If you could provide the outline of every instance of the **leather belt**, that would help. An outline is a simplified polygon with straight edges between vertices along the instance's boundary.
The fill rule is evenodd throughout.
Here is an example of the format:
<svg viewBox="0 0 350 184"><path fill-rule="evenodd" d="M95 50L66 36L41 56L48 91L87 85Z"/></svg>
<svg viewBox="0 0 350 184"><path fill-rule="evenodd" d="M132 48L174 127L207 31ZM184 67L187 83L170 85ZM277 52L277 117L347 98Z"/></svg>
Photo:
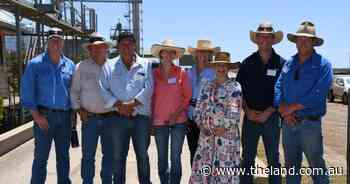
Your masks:
<svg viewBox="0 0 350 184"><path fill-rule="evenodd" d="M61 109L57 109L49 108L42 106L38 106L38 111L41 113L57 112L69 112L70 110Z"/></svg>
<svg viewBox="0 0 350 184"><path fill-rule="evenodd" d="M118 112L114 111L109 111L111 112L102 113L98 113L86 112L88 113L88 117L102 117L106 118L107 117L118 116L119 114Z"/></svg>
<svg viewBox="0 0 350 184"><path fill-rule="evenodd" d="M302 121L320 121L321 120L321 116L313 115L309 115L311 116L306 116L296 117L296 120L301 122Z"/></svg>

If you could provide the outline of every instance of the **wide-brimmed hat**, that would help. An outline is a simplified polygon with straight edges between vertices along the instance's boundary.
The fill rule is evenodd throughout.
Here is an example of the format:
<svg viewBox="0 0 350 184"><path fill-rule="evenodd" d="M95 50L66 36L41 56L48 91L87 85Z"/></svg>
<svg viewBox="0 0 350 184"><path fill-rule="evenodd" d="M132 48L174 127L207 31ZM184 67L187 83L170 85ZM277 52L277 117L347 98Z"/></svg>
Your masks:
<svg viewBox="0 0 350 184"><path fill-rule="evenodd" d="M241 63L239 62L231 62L230 55L230 53L226 52L218 52L215 54L215 58L214 61L211 62L210 65L211 66L213 67L218 64L227 64L225 65L231 69L239 68L239 67Z"/></svg>
<svg viewBox="0 0 350 184"><path fill-rule="evenodd" d="M194 55L196 51L200 50L203 51L209 51L215 54L215 53L220 51L220 47L215 47L213 46L211 41L210 40L206 40L202 39L197 41L197 46L196 48L190 47L188 47L188 52L192 55Z"/></svg>
<svg viewBox="0 0 350 184"><path fill-rule="evenodd" d="M250 38L252 42L256 44L257 43L256 39L256 35L260 33L261 34L270 34L274 35L274 39L273 44L276 44L282 41L283 37L283 32L281 31L275 31L270 22L264 22L260 24L259 25L256 31L250 31Z"/></svg>
<svg viewBox="0 0 350 184"><path fill-rule="evenodd" d="M88 47L96 45L106 45L107 49L108 48L112 46L112 44L106 41L105 40L103 36L99 33L97 32L92 33L89 37L89 38L88 42L83 44L82 47L86 50L88 50Z"/></svg>
<svg viewBox="0 0 350 184"><path fill-rule="evenodd" d="M47 32L48 39L54 38L54 37L62 39L64 39L64 33L63 33L62 29L55 27L51 27L53 28L50 28Z"/></svg>
<svg viewBox="0 0 350 184"><path fill-rule="evenodd" d="M289 33L287 36L288 40L294 43L296 42L296 38L301 36L313 38L313 45L316 46L321 46L324 42L325 41L321 38L316 36L316 31L315 26L312 22L308 21L305 21L301 23L296 33Z"/></svg>
<svg viewBox="0 0 350 184"><path fill-rule="evenodd" d="M180 47L176 46L175 42L173 40L167 39L163 41L159 44L156 44L152 45L151 50L151 54L156 57L159 58L160 51L163 50L172 50L176 52L176 57L179 58L184 54L185 50L185 48Z"/></svg>

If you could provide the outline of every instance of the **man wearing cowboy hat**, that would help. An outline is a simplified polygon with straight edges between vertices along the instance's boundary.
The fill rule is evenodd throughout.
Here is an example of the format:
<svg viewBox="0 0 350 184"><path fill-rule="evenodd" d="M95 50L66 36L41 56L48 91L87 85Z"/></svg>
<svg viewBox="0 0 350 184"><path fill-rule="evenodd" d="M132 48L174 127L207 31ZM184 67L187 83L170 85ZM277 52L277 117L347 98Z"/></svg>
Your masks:
<svg viewBox="0 0 350 184"><path fill-rule="evenodd" d="M126 161L128 153L130 138L132 139L137 162L139 184L150 184L150 168L148 152L148 147L150 139L150 129L151 123L150 119L151 109L151 100L153 92L153 86L152 63L140 57L135 53L136 45L136 41L134 35L129 32L122 32L118 37L117 47L120 53L119 57L111 59L105 63L100 79L101 92L105 102L105 109L113 108L119 113L112 117L110 129L112 133L112 138L114 175L117 184L125 183L126 179Z"/></svg>
<svg viewBox="0 0 350 184"><path fill-rule="evenodd" d="M286 168L295 168L297 173L301 167L303 152L308 160L310 168L317 168L321 172L311 176L314 184L320 184L329 183L329 178L323 154L323 147L321 121L326 112L326 97L332 82L332 68L330 62L314 50L314 46L321 46L324 40L316 36L314 24L308 21L302 22L297 32L288 34L288 40L296 44L298 52L287 61L283 68L275 87L275 104L283 118L282 130L283 138L283 144L285 156ZM287 175L287 184L299 184L301 181L301 175Z"/></svg>
<svg viewBox="0 0 350 184"><path fill-rule="evenodd" d="M84 184L92 184L95 172L95 157L98 139L101 138L102 154L101 180L103 184L112 184L112 157L111 138L109 134L108 120L113 114L113 108L104 108L104 101L101 95L98 80L103 66L106 61L109 45L100 34L95 32L90 35L88 42L83 45L83 47L89 54L89 58L83 61L78 64L74 73L71 89L71 100L73 109L79 113L82 123L82 151L81 172L81 176Z"/></svg>
<svg viewBox="0 0 350 184"><path fill-rule="evenodd" d="M26 69L21 80L21 99L22 105L30 111L34 121L33 129L35 146L34 151L34 159L32 167L32 171L31 184L44 184L46 179L47 171L47 163L51 147L52 141L55 141L55 147L57 162L57 183L70 184L71 182L69 176L70 169L69 152L71 132L71 106L69 89L71 84L72 77L75 67L74 63L68 58L63 55L63 48L64 44L63 31L58 28L51 28L48 32L47 50L43 53L34 58L28 62Z"/></svg>
<svg viewBox="0 0 350 184"><path fill-rule="evenodd" d="M272 46L280 42L283 38L283 34L280 30L275 32L270 22L263 22L258 26L257 31L250 31L250 40L257 45L258 50L243 61L237 76L237 81L242 85L243 99L243 108L245 113L242 128L242 146L243 150L242 157L242 167L248 170L255 165L255 160L259 138L262 136L269 168L280 168L279 151L280 127L280 119L276 110L273 106L274 86L281 71L284 61L282 57L276 53ZM281 175L269 175L269 183L273 184L277 184L281 183ZM250 184L253 182L253 176L249 174L241 177L241 183Z"/></svg>
<svg viewBox="0 0 350 184"><path fill-rule="evenodd" d="M186 135L189 148L191 156L190 159L192 166L193 160L194 154L195 154L198 142L200 132L195 122L194 121L193 112L196 102L201 86L201 80L213 80L215 77L215 71L209 67L209 63L212 59L213 54L217 52L220 49L217 47L214 48L210 40L198 40L196 49L189 46L188 51L195 59L195 64L192 68L188 70L188 74L191 81L192 91L192 96L188 110L188 129Z"/></svg>

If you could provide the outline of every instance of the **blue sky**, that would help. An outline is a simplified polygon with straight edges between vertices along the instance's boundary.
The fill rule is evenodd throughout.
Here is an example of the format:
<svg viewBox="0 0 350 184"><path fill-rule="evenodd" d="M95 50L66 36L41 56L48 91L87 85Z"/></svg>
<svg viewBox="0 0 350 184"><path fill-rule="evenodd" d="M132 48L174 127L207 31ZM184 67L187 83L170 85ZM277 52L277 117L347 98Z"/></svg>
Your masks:
<svg viewBox="0 0 350 184"><path fill-rule="evenodd" d="M178 45L184 47L195 46L196 40L204 38L211 39L215 46L220 46L226 51L230 52L233 60L242 60L256 50L256 46L249 40L249 30L255 30L260 22L266 20L272 22L276 30L282 30L285 34L284 40L273 48L284 57L288 58L296 52L295 45L287 40L286 34L297 30L299 24L305 20L311 20L316 26L316 34L324 39L326 43L322 46L315 49L325 56L332 62L334 67L350 67L350 50L348 34L350 30L350 15L349 10L350 4L350 0L340 0L334 1L306 0L281 1L275 0L253 1L217 0L218 1L206 0L199 1L191 0L178 0L174 1L162 0L143 0L143 26L144 48L148 51L152 44L159 42L167 38L175 40ZM98 16L98 22L99 32L109 38L110 28L120 20L126 22L123 16L127 11L126 4L112 3L87 3L88 6L96 9Z"/></svg>

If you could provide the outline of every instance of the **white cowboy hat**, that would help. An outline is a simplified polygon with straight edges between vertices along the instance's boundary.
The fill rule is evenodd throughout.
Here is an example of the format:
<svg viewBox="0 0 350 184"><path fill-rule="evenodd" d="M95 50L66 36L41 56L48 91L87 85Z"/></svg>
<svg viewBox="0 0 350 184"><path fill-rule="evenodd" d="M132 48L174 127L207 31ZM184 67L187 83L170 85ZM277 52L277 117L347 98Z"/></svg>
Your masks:
<svg viewBox="0 0 350 184"><path fill-rule="evenodd" d="M93 33L89 36L89 38L88 43L85 43L81 46L86 50L88 50L88 47L95 45L99 45L104 44L108 48L112 47L112 44L106 41L105 41L104 37L99 33L95 32Z"/></svg>
<svg viewBox="0 0 350 184"><path fill-rule="evenodd" d="M190 55L194 55L197 50L206 51L214 52L212 53L215 54L215 53L220 51L220 47L213 47L212 42L209 40L205 40L201 39L203 40L198 40L197 42L197 46L196 48L190 47L188 47L188 52L192 54Z"/></svg>
<svg viewBox="0 0 350 184"><path fill-rule="evenodd" d="M260 33L263 34L263 33L267 34L271 34L275 36L274 37L273 45L278 43L282 41L283 37L283 32L281 31L277 31L275 32L273 28L271 23L269 22L264 22L260 24L259 25L256 31L250 31L250 38L252 42L256 44L257 43L256 39L256 35Z"/></svg>
<svg viewBox="0 0 350 184"><path fill-rule="evenodd" d="M306 21L305 21L301 23L296 33L289 33L287 36L288 40L294 43L296 42L296 38L301 36L313 38L313 45L316 46L321 46L324 42L325 41L321 38L316 36L316 31L315 26L312 22Z"/></svg>
<svg viewBox="0 0 350 184"><path fill-rule="evenodd" d="M151 50L151 54L156 57L159 58L159 54L161 50L172 50L176 52L176 57L179 58L184 54L185 50L185 48L180 47L176 46L175 42L172 40L167 39L165 40L159 44L156 44L152 45Z"/></svg>

